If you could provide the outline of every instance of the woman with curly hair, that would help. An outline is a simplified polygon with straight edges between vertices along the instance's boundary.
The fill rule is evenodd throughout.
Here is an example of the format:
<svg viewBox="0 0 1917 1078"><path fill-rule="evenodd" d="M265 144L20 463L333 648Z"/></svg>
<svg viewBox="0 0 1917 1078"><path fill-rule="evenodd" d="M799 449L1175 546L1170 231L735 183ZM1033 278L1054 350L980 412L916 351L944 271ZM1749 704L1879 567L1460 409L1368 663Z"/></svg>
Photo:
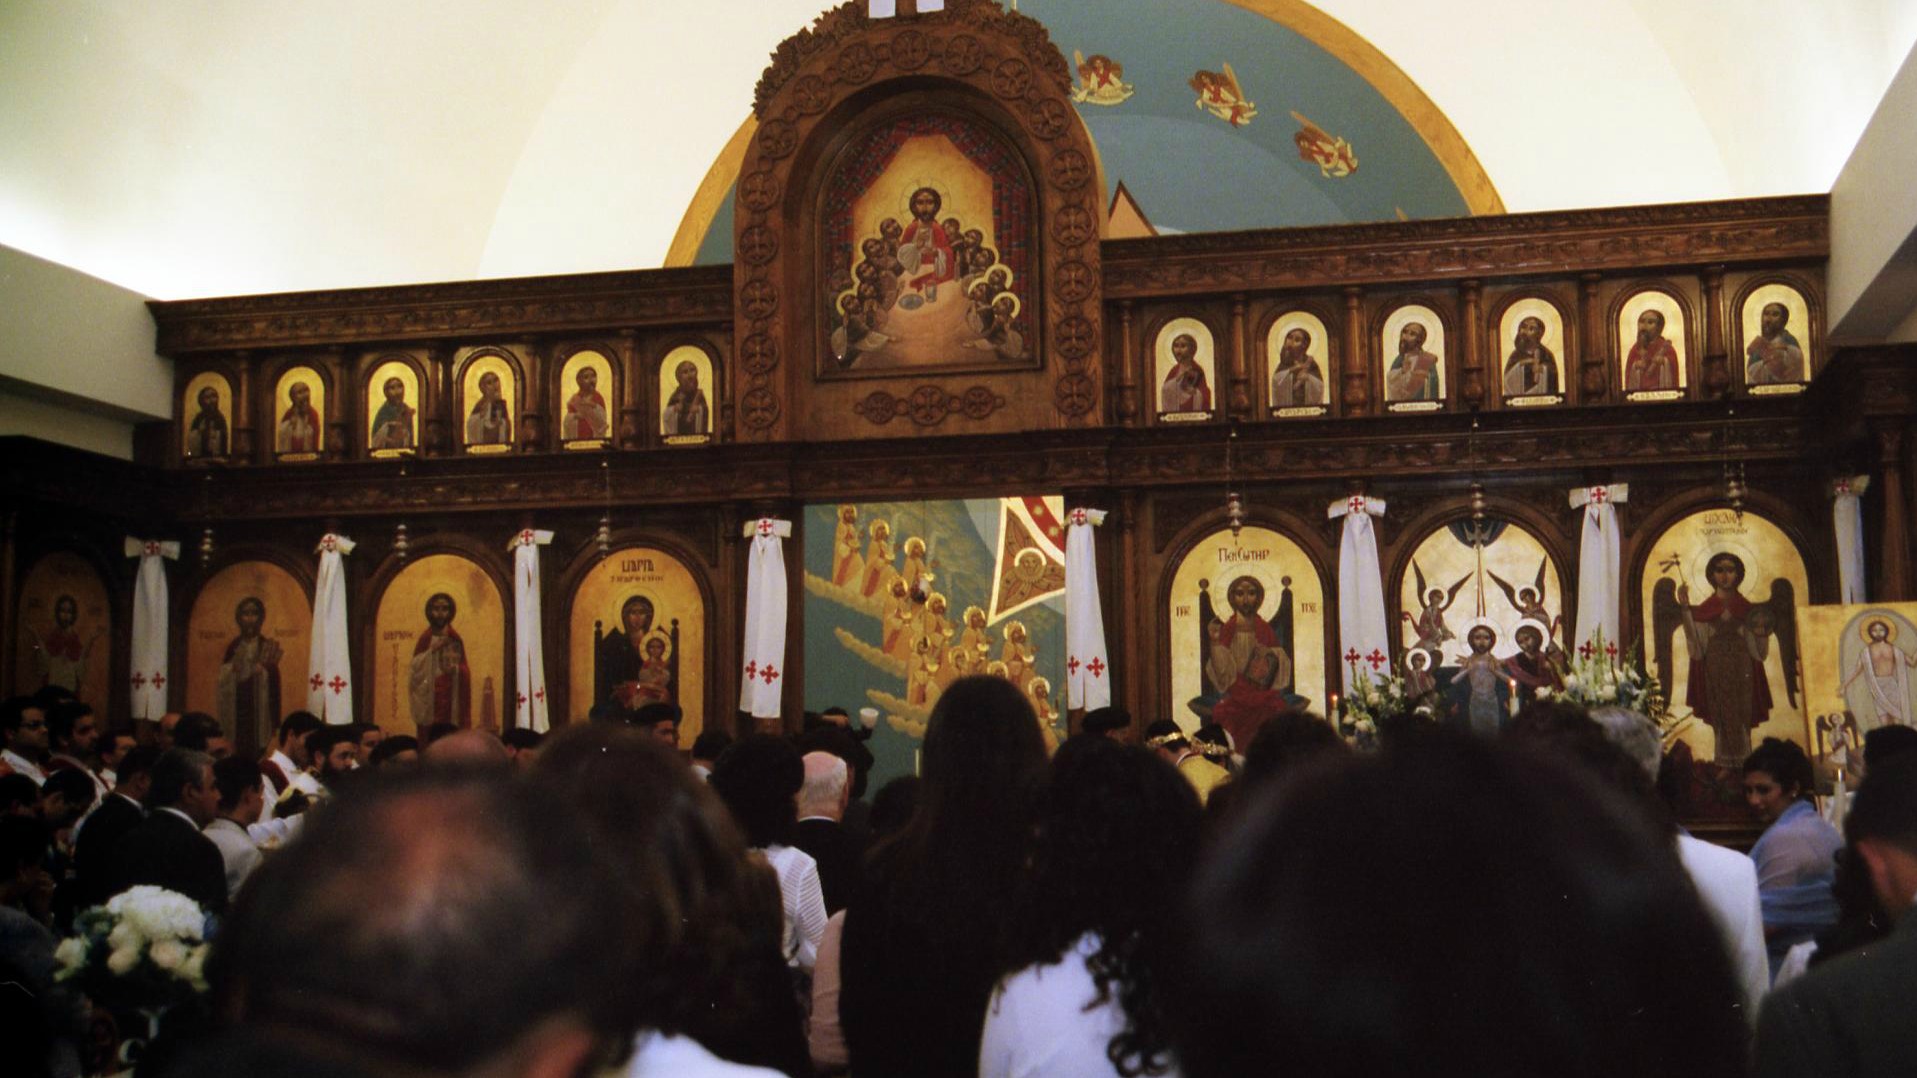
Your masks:
<svg viewBox="0 0 1917 1078"><path fill-rule="evenodd" d="M1059 750L1039 805L1036 843L1027 880L1019 893L1007 948L1009 975L1002 979L987 1011L979 1062L981 1078L1020 1075L1158 1075L1173 1071L1161 1009L1165 985L1157 957L1175 932L1179 897L1192 871L1199 842L1201 810L1191 785L1153 752L1099 738L1076 738Z"/></svg>
<svg viewBox="0 0 1917 1078"><path fill-rule="evenodd" d="M878 846L868 858L866 888L845 911L839 1010L853 1073L864 1075L975 1075L980 1033L990 993L1001 972L997 916L1015 890L1030 846L1033 801L1044 772L1044 749L1032 708L1022 693L1001 677L973 676L957 680L941 695L930 717L921 755L922 784L917 811L904 829Z"/></svg>

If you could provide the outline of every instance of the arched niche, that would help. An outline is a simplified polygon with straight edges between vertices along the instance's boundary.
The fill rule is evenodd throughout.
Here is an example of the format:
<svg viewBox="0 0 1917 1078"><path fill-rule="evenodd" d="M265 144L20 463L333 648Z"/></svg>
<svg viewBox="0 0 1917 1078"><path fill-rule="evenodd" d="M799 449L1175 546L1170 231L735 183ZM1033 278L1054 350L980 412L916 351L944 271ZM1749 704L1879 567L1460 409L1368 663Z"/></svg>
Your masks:
<svg viewBox="0 0 1917 1078"><path fill-rule="evenodd" d="M506 606L494 574L480 563L460 553L430 553L412 560L392 574L380 591L370 641L361 721L372 721L389 733L415 735L435 722L499 730L510 726L514 712L507 657Z"/></svg>
<svg viewBox="0 0 1917 1078"><path fill-rule="evenodd" d="M18 602L14 685L20 693L31 693L51 684L70 689L102 718L107 717L111 682L109 667L114 639L113 605L101 574L89 559L71 551L52 551L35 562L20 581Z"/></svg>
<svg viewBox="0 0 1917 1078"><path fill-rule="evenodd" d="M706 589L699 575L674 552L657 545L639 543L617 547L581 574L569 601L567 662L570 708L574 718L586 718L594 707L611 702L633 710L653 702L673 703L681 707L680 744L688 748L702 730L708 706L707 673L710 656Z"/></svg>
<svg viewBox="0 0 1917 1078"><path fill-rule="evenodd" d="M1268 527L1247 524L1237 535L1225 528L1197 535L1173 562L1165 595L1171 717L1189 731L1208 720L1224 725L1241 751L1255 727L1245 723L1243 716L1282 697L1289 705L1324 713L1327 699L1326 638L1328 631L1325 573L1292 536Z"/></svg>
<svg viewBox="0 0 1917 1078"><path fill-rule="evenodd" d="M943 9L907 19L870 19L860 4L830 10L810 29L782 44L759 86L754 112L760 123L745 150L734 202L735 347L739 384L734 398L740 438L765 441L806 437L896 436L902 423L954 433L1040 429L1095 421L1099 403L1099 234L1103 193L1090 138L1071 103L1071 73L1037 21L981 0L954 0ZM1003 169L961 149L950 179L975 167L994 177L994 196L1024 183L1030 194L1024 205L991 208L1000 255L1013 234L1031 245L1031 271L1012 318L1030 362L979 349L974 370L912 371L874 379L824 377L835 307L832 271L815 253L830 249L833 200L844 194L828 182L843 153L859 139L885 136L936 114L1004 150L987 155ZM911 138L950 140L946 135L914 133ZM941 183L936 174L908 190Z"/></svg>
<svg viewBox="0 0 1917 1078"><path fill-rule="evenodd" d="M306 707L312 611L308 589L285 568L265 559L230 563L211 576L195 595L187 620L185 661L186 709L212 713L243 751L267 745L284 713Z"/></svg>
<svg viewBox="0 0 1917 1078"><path fill-rule="evenodd" d="M1679 812L1688 816L1718 815L1741 821L1745 816L1740 795L1741 761L1764 737L1778 737L1809 747L1804 698L1798 667L1797 612L1810 598L1804 554L1783 527L1765 515L1704 507L1665 525L1637 559L1636 587L1645 668L1659 679L1670 708L1689 799Z"/></svg>

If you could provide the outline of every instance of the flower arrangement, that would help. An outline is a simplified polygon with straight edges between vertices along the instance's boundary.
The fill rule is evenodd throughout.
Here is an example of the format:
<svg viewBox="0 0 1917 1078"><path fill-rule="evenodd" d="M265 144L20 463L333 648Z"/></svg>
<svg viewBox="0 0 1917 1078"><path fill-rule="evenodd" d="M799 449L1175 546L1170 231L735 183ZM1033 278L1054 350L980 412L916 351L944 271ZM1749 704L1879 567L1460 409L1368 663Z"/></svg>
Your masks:
<svg viewBox="0 0 1917 1078"><path fill-rule="evenodd" d="M1361 687L1344 698L1333 697L1333 710L1339 712L1335 720L1340 733L1354 748L1369 751L1379 747L1379 728L1402 718L1434 720L1433 693L1414 694L1408 687L1405 678L1397 673L1380 679L1360 679Z"/></svg>
<svg viewBox="0 0 1917 1078"><path fill-rule="evenodd" d="M205 935L207 914L193 899L163 888L142 884L113 897L105 906L86 909L75 918L76 935L62 941L55 953L58 981L75 981L88 996L109 1007L165 1007L190 999L207 990L203 969L208 950Z"/></svg>
<svg viewBox="0 0 1917 1078"><path fill-rule="evenodd" d="M1621 655L1616 645L1605 640L1600 629L1588 642L1579 646L1564 677L1561 697L1586 708L1613 705L1644 714L1662 727L1669 717L1669 709L1657 678L1643 670L1637 644ZM1549 689L1540 691L1539 696L1549 696Z"/></svg>

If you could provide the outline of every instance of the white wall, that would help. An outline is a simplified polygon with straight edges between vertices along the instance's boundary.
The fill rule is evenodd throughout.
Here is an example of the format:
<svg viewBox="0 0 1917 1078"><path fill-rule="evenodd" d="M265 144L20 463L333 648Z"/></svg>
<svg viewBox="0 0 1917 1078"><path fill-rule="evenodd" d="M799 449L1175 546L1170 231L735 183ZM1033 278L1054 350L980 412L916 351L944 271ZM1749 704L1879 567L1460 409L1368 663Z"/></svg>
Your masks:
<svg viewBox="0 0 1917 1078"><path fill-rule="evenodd" d="M172 363L154 353L155 325L140 294L0 245L0 434L23 434L126 458L131 456L133 423L172 415Z"/></svg>
<svg viewBox="0 0 1917 1078"><path fill-rule="evenodd" d="M1830 308L1826 319L1834 342L1917 342L1917 178L1917 84L1917 52L1913 52L1888 90L1832 189L1832 257L1826 277Z"/></svg>

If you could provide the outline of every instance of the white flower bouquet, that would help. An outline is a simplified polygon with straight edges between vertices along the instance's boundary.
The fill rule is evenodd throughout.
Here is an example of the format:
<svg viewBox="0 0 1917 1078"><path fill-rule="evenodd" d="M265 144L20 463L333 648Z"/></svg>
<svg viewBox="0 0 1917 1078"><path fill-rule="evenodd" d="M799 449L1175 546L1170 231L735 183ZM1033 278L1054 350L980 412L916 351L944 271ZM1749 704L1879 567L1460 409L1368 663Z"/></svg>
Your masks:
<svg viewBox="0 0 1917 1078"><path fill-rule="evenodd" d="M1559 697L1587 708L1615 705L1647 716L1662 727L1668 718L1668 706L1658 679L1644 670L1636 645L1623 654L1598 631L1591 640L1579 646L1563 679L1565 685ZM1549 690L1541 690L1539 696L1550 696Z"/></svg>
<svg viewBox="0 0 1917 1078"><path fill-rule="evenodd" d="M203 993L207 987L203 971L209 946L205 940L207 913L190 898L161 887L141 885L115 896L104 906L85 910L75 918L75 935L64 940L56 950L57 980L75 982L88 996L108 1007L152 1008L170 1006Z"/></svg>
<svg viewBox="0 0 1917 1078"><path fill-rule="evenodd" d="M1339 732L1355 748L1369 752L1379 747L1379 728L1401 718L1431 721L1435 716L1433 694L1413 695L1402 675L1393 674L1380 680L1361 680L1360 687L1340 700L1334 699L1334 706L1342 713L1333 717Z"/></svg>

